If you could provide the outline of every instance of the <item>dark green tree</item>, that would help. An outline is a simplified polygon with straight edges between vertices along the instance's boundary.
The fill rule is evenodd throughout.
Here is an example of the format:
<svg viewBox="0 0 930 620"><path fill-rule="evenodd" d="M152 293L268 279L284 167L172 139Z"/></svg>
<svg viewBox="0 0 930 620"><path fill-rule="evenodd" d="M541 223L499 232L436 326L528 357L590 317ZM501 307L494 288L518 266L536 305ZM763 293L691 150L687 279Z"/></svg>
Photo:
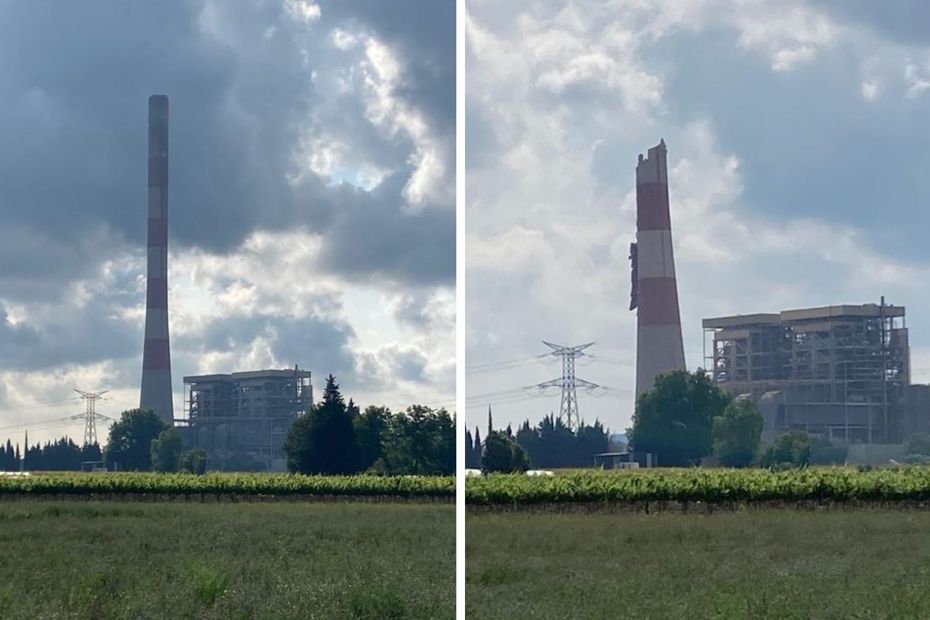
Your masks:
<svg viewBox="0 0 930 620"><path fill-rule="evenodd" d="M95 442L95 443L87 445L82 448L82 461L89 461L94 462L103 460L103 454L99 444Z"/></svg>
<svg viewBox="0 0 930 620"><path fill-rule="evenodd" d="M544 417L536 427L531 427L528 419L520 426L515 436L516 442L524 448L535 467L544 468L573 467L591 467L594 453L604 452L608 445L608 432L598 420L592 425L583 424L577 431L573 431L560 419L551 414Z"/></svg>
<svg viewBox="0 0 930 620"><path fill-rule="evenodd" d="M499 472L506 473L524 471L529 467L529 459L524 450L503 431L493 431L485 437L484 448L481 461L482 469L486 472Z"/></svg>
<svg viewBox="0 0 930 620"><path fill-rule="evenodd" d="M476 426L475 437L474 435L473 458L473 463L475 464L475 468L480 469L481 465L481 458L483 451L483 446L480 434L480 429Z"/></svg>
<svg viewBox="0 0 930 620"><path fill-rule="evenodd" d="M0 446L0 471L15 471L18 467L15 450L11 440L8 439L5 446Z"/></svg>
<svg viewBox="0 0 930 620"><path fill-rule="evenodd" d="M181 454L179 462L179 471L185 471L194 474L200 475L205 474L208 456L205 450L199 449L194 450L186 451Z"/></svg>
<svg viewBox="0 0 930 620"><path fill-rule="evenodd" d="M80 470L82 458L82 449L69 438L63 437L55 442L49 442L42 448L38 465L35 469L41 469L53 471L75 471Z"/></svg>
<svg viewBox="0 0 930 620"><path fill-rule="evenodd" d="M568 456L573 452L575 437L570 427L561 419L550 413L550 415L542 420L537 429L539 439L538 452L531 454L539 460L534 460L534 465L539 468L562 467L573 460Z"/></svg>
<svg viewBox="0 0 930 620"><path fill-rule="evenodd" d="M812 449L809 434L802 430L792 430L782 435L766 448L760 460L763 466L775 468L782 467L802 467L810 463Z"/></svg>
<svg viewBox="0 0 930 620"><path fill-rule="evenodd" d="M391 420L391 412L387 407L379 406L369 406L360 414L353 417L353 421L358 457L359 470L363 471L368 469L384 456L383 442Z"/></svg>
<svg viewBox="0 0 930 620"><path fill-rule="evenodd" d="M514 439L527 453L533 460L534 463L545 463L545 458L543 455L544 447L540 439L538 428L531 427L529 420L525 420L523 424L519 427ZM538 465L542 467L547 465Z"/></svg>
<svg viewBox="0 0 930 620"><path fill-rule="evenodd" d="M174 472L178 470L180 463L180 459L182 448L182 438L176 429L172 428L167 428L158 435L158 437L151 442L151 463L153 471L166 472Z"/></svg>
<svg viewBox="0 0 930 620"><path fill-rule="evenodd" d="M155 412L148 410L135 409L122 412L120 419L110 427L108 443L104 455L107 466L111 468L115 465L122 470L134 470L147 471L151 469L151 443L168 427Z"/></svg>
<svg viewBox="0 0 930 620"><path fill-rule="evenodd" d="M464 450L465 456L465 467L468 469L473 469L477 468L481 465L476 462L474 452L474 442L470 432L466 427L464 440L465 442Z"/></svg>
<svg viewBox="0 0 930 620"><path fill-rule="evenodd" d="M384 462L383 467L387 472L399 474L442 475L452 475L455 470L455 424L450 414L444 409L435 410L421 405L412 405L404 413L393 416L384 441Z"/></svg>
<svg viewBox="0 0 930 620"><path fill-rule="evenodd" d="M300 416L293 424L285 440L284 446L290 471L311 474L346 474L358 471L358 458L353 421L333 375L328 375L322 401L307 413Z"/></svg>
<svg viewBox="0 0 930 620"><path fill-rule="evenodd" d="M525 472L530 468L531 460L526 451L512 438L508 436L508 441L510 442L511 452L511 471L518 472Z"/></svg>
<svg viewBox="0 0 930 620"><path fill-rule="evenodd" d="M757 456L761 442L761 434L763 426L763 418L757 407L749 399L740 399L732 402L725 408L722 415L713 418L712 429L713 452L721 464L730 467L748 467Z"/></svg>
<svg viewBox="0 0 930 620"><path fill-rule="evenodd" d="M675 371L658 376L653 387L639 396L633 418L633 426L630 437L630 443L636 451L656 453L660 464L671 466L684 466L693 465L712 452L711 428L713 418L721 415L731 399L712 380L702 369L693 373L686 371Z"/></svg>
<svg viewBox="0 0 930 620"><path fill-rule="evenodd" d="M570 466L583 466L585 467L593 465L593 455L607 451L609 446L609 434L607 430L599 420L595 420L593 425L582 424L575 433L575 449L572 455L574 461L578 465L567 465Z"/></svg>
<svg viewBox="0 0 930 620"><path fill-rule="evenodd" d="M24 456L24 468L28 470L45 471L80 471L83 451L81 447L76 444L69 437L63 437L53 442L47 442L43 445L37 443L33 446L27 446ZM13 471L19 470L20 461L18 454L18 444L15 450L9 442L7 448L0 447L0 455L6 454L6 465L0 469L6 467Z"/></svg>

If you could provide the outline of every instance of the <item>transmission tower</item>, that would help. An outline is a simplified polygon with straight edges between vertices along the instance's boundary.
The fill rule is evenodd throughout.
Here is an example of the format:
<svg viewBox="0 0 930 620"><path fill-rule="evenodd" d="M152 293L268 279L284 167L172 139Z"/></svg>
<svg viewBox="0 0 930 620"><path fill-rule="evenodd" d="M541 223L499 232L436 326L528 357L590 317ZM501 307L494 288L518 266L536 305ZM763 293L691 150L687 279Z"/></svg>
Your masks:
<svg viewBox="0 0 930 620"><path fill-rule="evenodd" d="M576 377L575 372L575 358L587 356L583 351L594 344L593 342L575 346L563 346L544 341L542 342L553 350L549 355L562 357L562 376L536 385L541 390L551 387L559 387L561 391L560 413L559 418L563 420L571 430L576 431L580 425L576 387L582 387L589 391L602 386Z"/></svg>
<svg viewBox="0 0 930 620"><path fill-rule="evenodd" d="M73 417L74 419L83 418L85 421L85 426L83 444L84 448L97 442L96 423L96 418L110 419L105 416L96 413L95 409L96 403L109 390L93 393L74 389L80 396L84 400L86 409L84 414L79 414Z"/></svg>

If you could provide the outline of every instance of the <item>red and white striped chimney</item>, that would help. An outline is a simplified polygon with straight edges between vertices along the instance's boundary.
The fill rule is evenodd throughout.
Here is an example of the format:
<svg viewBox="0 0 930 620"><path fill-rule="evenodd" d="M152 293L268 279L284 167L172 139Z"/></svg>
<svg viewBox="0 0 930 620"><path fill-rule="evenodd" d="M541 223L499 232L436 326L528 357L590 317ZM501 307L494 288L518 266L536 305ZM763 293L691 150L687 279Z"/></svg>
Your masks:
<svg viewBox="0 0 930 620"><path fill-rule="evenodd" d="M148 104L148 244L145 333L140 403L140 408L153 410L169 425L173 425L173 408L168 319L167 282L168 153L169 103L166 95L151 95Z"/></svg>
<svg viewBox="0 0 930 620"><path fill-rule="evenodd" d="M637 309L636 397L651 388L657 376L665 372L685 369L682 334L672 245L665 143L663 139L657 146L649 149L646 158L640 153L636 171L637 226L636 243L631 245L633 284L630 309Z"/></svg>

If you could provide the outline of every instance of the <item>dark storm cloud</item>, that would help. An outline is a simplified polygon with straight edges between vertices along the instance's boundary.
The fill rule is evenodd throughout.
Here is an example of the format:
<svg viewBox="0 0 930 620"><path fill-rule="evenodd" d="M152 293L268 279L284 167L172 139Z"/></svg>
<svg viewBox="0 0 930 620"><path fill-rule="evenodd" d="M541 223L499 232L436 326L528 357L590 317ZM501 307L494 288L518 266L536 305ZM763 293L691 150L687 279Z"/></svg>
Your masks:
<svg viewBox="0 0 930 620"><path fill-rule="evenodd" d="M340 190L344 197L341 203L344 208L334 215L330 230L337 243L329 243L324 247L322 259L325 267L332 270L352 274L360 278L394 278L398 274L407 274L414 282L453 282L455 265L455 222L446 212L435 209L427 209L415 215L384 208L384 203L388 202L402 190L406 178L395 176L384 180L371 197L343 186ZM352 194L356 199L352 200L345 194Z"/></svg>
<svg viewBox="0 0 930 620"><path fill-rule="evenodd" d="M67 304L41 303L24 306L23 310L17 312L18 321L14 326L9 320L10 313L0 305L0 370L28 371L42 369L59 369L63 367L132 357L137 358L141 355L142 335L136 320L120 315L120 309L141 306L144 296L144 283L137 275L133 264L118 266L110 265L97 273L95 281L78 288L68 287L63 291Z"/></svg>
<svg viewBox="0 0 930 620"><path fill-rule="evenodd" d="M414 349L403 349L397 348L391 351L391 364L396 375L403 380L415 382L421 382L425 380L424 372L428 359L422 352Z"/></svg>
<svg viewBox="0 0 930 620"><path fill-rule="evenodd" d="M355 372L353 373L351 387L379 391L385 391L395 387L398 380L424 384L428 381L425 372L428 359L422 351L412 348L391 345L374 352L365 351L359 353L357 357Z"/></svg>
<svg viewBox="0 0 930 620"><path fill-rule="evenodd" d="M394 315L398 322L402 324L407 325L419 330L426 330L436 318L430 313L429 300L425 295L408 294L401 297L394 305Z"/></svg>
<svg viewBox="0 0 930 620"><path fill-rule="evenodd" d="M0 3L0 145L0 210L5 221L0 234L0 292L6 297L55 296L63 283L91 272L102 259L144 244L146 185L146 100L151 93L167 93L171 99L171 237L176 243L218 251L230 250L256 229L277 230L301 228L324 235L330 270L355 275L373 271L399 281L450 283L454 273L449 231L455 223L451 205L417 215L404 214L402 189L412 170L406 164L411 146L403 137L385 136L365 121L359 100L332 94L332 69L347 59L327 41L331 28L360 23L398 49L402 60L411 62L396 94L422 109L434 134L449 140L454 131L454 40L448 39L453 3L433 2L391 10L380 2L323 4L321 19L306 26L289 18L278 3L120 2L65 3L40 0ZM312 120L353 141L377 165L392 168L400 180L372 195L328 185L310 173L295 187L285 181L303 125ZM379 227L378 240L364 236L373 225ZM364 245L357 255L348 250L361 241ZM438 20L435 28L423 27L426 19Z"/></svg>
<svg viewBox="0 0 930 620"><path fill-rule="evenodd" d="M320 3L323 15L338 19L356 20L364 24L397 49L403 58L411 78L401 91L401 95L424 109L438 127L454 127L455 117L455 0L409 0L389 2L382 0L356 0L352 2L334 0Z"/></svg>
<svg viewBox="0 0 930 620"><path fill-rule="evenodd" d="M0 308L0 368L5 370L28 371L52 367L59 368L72 364L85 364L114 359L124 359L141 351L141 337L135 325L123 319L109 315L104 301L92 303L61 316L47 316L38 321L25 322L15 325L9 325L7 312Z"/></svg>

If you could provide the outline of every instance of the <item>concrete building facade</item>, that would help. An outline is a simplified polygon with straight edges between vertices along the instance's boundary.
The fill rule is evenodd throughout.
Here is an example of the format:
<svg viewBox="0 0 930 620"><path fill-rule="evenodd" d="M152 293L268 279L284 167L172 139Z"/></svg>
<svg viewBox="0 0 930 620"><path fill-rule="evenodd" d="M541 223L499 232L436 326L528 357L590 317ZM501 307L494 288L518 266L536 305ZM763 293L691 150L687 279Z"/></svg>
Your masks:
<svg viewBox="0 0 930 620"><path fill-rule="evenodd" d="M802 429L835 442L848 443L886 443L898 441L913 429L915 419L927 417L917 414L909 404L918 394L910 384L910 355L904 307L884 304L844 305L783 311L779 313L743 315L704 319L705 366L721 386L734 395L750 398L758 404L764 419L763 438L768 441L787 430Z"/></svg>
<svg viewBox="0 0 930 620"><path fill-rule="evenodd" d="M176 421L181 431L186 449L204 449L208 456L208 467L216 469L286 471L286 458L283 447L284 440L292 424L297 417L309 411L313 401L311 373L294 368L286 370L265 370L184 377L186 418Z"/></svg>

